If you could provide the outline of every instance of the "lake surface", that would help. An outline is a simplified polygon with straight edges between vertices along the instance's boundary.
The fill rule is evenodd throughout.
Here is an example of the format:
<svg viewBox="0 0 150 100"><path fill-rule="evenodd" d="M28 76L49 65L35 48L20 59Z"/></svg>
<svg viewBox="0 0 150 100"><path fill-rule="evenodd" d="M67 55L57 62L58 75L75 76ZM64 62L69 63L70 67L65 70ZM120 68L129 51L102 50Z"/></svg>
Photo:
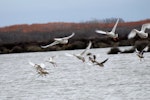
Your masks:
<svg viewBox="0 0 150 100"><path fill-rule="evenodd" d="M110 48L103 48L99 49L92 49L89 51L100 56L97 58L101 61L109 57L109 60L105 63L104 67L100 67L96 65L92 65L85 63L83 63L76 58L72 57L65 56L65 53L79 53L83 50L78 50L50 52L23 53L17 54L6 54L0 55L0 96L0 100L150 100L150 53L145 53L144 55L145 57L143 61L139 60L135 53L122 54L112 55L106 55ZM35 63L42 63L46 64L46 67L49 73L50 74L44 77L38 75L35 69L30 65L29 65L28 61L31 61ZM50 63L44 61L50 57L56 55L57 67L53 67Z"/></svg>

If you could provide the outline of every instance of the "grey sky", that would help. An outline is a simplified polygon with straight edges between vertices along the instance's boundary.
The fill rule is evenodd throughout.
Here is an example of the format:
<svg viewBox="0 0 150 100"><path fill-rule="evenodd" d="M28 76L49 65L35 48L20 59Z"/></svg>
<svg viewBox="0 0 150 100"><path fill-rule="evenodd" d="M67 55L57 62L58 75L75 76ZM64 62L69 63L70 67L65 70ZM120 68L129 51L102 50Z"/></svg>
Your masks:
<svg viewBox="0 0 150 100"><path fill-rule="evenodd" d="M0 27L12 25L17 24L29 24L38 23L59 22L79 22L86 21L94 19L116 18L121 18L125 20L126 21L135 21L150 18L150 11L149 13L150 5L150 0L77 0L27 0L0 0Z"/></svg>

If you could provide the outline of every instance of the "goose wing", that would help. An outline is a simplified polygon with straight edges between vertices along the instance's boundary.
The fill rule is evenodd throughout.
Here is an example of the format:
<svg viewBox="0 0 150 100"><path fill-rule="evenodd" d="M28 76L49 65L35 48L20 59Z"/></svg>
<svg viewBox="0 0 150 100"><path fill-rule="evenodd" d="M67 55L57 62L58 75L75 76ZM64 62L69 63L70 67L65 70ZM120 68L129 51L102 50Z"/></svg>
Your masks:
<svg viewBox="0 0 150 100"><path fill-rule="evenodd" d="M146 23L148 24L143 24L141 30L143 32L145 32L146 28L150 29L150 23Z"/></svg>
<svg viewBox="0 0 150 100"><path fill-rule="evenodd" d="M141 51L143 52L148 51L149 47L147 46Z"/></svg>
<svg viewBox="0 0 150 100"><path fill-rule="evenodd" d="M108 61L108 58L106 59L105 60L100 63L103 64L107 61Z"/></svg>
<svg viewBox="0 0 150 100"><path fill-rule="evenodd" d="M41 68L45 69L45 65L46 64L42 63L40 64Z"/></svg>
<svg viewBox="0 0 150 100"><path fill-rule="evenodd" d="M28 62L31 66L35 66L36 65L32 62L30 61Z"/></svg>
<svg viewBox="0 0 150 100"><path fill-rule="evenodd" d="M96 55L93 55L93 59L96 60Z"/></svg>
<svg viewBox="0 0 150 100"><path fill-rule="evenodd" d="M56 58L56 55L50 57L53 59Z"/></svg>
<svg viewBox="0 0 150 100"><path fill-rule="evenodd" d="M118 18L111 32L115 33L116 28L119 21L119 18Z"/></svg>
<svg viewBox="0 0 150 100"><path fill-rule="evenodd" d="M101 30L97 30L94 32L102 34L106 34L106 32Z"/></svg>
<svg viewBox="0 0 150 100"><path fill-rule="evenodd" d="M58 41L54 41L54 42L50 44L45 46L41 46L41 48L48 48L48 47L61 43Z"/></svg>
<svg viewBox="0 0 150 100"><path fill-rule="evenodd" d="M74 55L67 53L65 53L65 56L71 57L75 56Z"/></svg>
<svg viewBox="0 0 150 100"><path fill-rule="evenodd" d="M81 55L85 54L85 52L91 48L92 43L91 40L85 50L81 53Z"/></svg>
<svg viewBox="0 0 150 100"><path fill-rule="evenodd" d="M76 34L74 33L70 34L72 35L62 38L63 39L67 39L67 40L71 38Z"/></svg>
<svg viewBox="0 0 150 100"><path fill-rule="evenodd" d="M140 52L138 51L136 47L135 52L138 53Z"/></svg>
<svg viewBox="0 0 150 100"><path fill-rule="evenodd" d="M128 35L128 39L134 38L135 37L137 32L136 33L136 29L133 29Z"/></svg>

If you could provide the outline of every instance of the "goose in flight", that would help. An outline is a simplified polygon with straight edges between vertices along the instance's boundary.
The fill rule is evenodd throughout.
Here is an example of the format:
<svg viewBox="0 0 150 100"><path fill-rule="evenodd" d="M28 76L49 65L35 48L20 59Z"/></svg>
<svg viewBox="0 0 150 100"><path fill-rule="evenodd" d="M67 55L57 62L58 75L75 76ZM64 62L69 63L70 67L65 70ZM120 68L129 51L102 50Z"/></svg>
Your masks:
<svg viewBox="0 0 150 100"><path fill-rule="evenodd" d="M85 57L84 59L85 54L87 51L88 50L91 48L92 42L90 41L88 45L84 51L79 54L73 54L65 53L65 55L70 57L74 56L83 62L85 62Z"/></svg>
<svg viewBox="0 0 150 100"><path fill-rule="evenodd" d="M79 54L72 54L80 60L82 60L82 62L85 62L85 60L84 56L88 49L89 50L91 48L92 42L90 41L88 45L84 51Z"/></svg>
<svg viewBox="0 0 150 100"><path fill-rule="evenodd" d="M147 46L141 51L140 51L136 49L135 50L136 54L140 59L141 62L142 58L144 58L144 54L143 56L144 52L148 51L149 47Z"/></svg>
<svg viewBox="0 0 150 100"><path fill-rule="evenodd" d="M56 62L54 60L55 56L50 57L47 61L47 62L51 63L55 68L57 66Z"/></svg>
<svg viewBox="0 0 150 100"><path fill-rule="evenodd" d="M34 67L35 67L36 70L38 74L42 76L44 75L47 76L45 75L50 74L44 69L46 69L44 64L43 63L39 64L34 64L33 62L29 62L30 65Z"/></svg>
<svg viewBox="0 0 150 100"><path fill-rule="evenodd" d="M101 62L98 62L96 59L96 55L92 55L92 58L90 55L89 59L93 64L98 65L102 67L104 67L104 63L108 60L108 58Z"/></svg>
<svg viewBox="0 0 150 100"><path fill-rule="evenodd" d="M112 38L116 41L118 40L118 34L116 33L115 32L117 25L119 21L119 18L118 18L112 30L110 31L112 32L107 32L100 30L96 30L95 32L102 34L107 35Z"/></svg>
<svg viewBox="0 0 150 100"><path fill-rule="evenodd" d="M45 66L46 65L42 63L40 64L36 64L30 61L29 64L32 66L36 68L36 70L42 69L46 69Z"/></svg>
<svg viewBox="0 0 150 100"><path fill-rule="evenodd" d="M60 38L54 38L54 42L45 46L41 46L41 48L47 48L54 45L61 44L66 44L70 41L67 41L75 35L75 33L70 34L72 35L66 37Z"/></svg>
<svg viewBox="0 0 150 100"><path fill-rule="evenodd" d="M45 76L50 73L46 71L47 70L41 69L38 71L38 74L42 76Z"/></svg>
<svg viewBox="0 0 150 100"><path fill-rule="evenodd" d="M108 59L107 57L107 59L103 60L105 61L99 62L95 60L95 64L100 66L103 67L104 67L104 63L109 60Z"/></svg>
<svg viewBox="0 0 150 100"><path fill-rule="evenodd" d="M133 38L137 35L136 34L141 38L147 38L148 37L148 33L145 32L146 29L150 29L150 23L145 23L147 24L143 24L140 31L136 29L134 29L129 33L128 38L129 39Z"/></svg>

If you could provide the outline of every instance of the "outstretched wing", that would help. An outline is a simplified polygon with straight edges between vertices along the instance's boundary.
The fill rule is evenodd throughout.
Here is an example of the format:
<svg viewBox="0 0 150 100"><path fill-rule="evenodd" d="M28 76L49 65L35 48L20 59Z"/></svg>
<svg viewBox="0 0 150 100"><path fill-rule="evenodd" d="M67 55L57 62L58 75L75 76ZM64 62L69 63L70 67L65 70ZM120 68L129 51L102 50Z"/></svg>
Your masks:
<svg viewBox="0 0 150 100"><path fill-rule="evenodd" d="M53 59L56 58L56 55L49 57Z"/></svg>
<svg viewBox="0 0 150 100"><path fill-rule="evenodd" d="M134 38L136 35L136 29L133 29L128 35L128 39Z"/></svg>
<svg viewBox="0 0 150 100"><path fill-rule="evenodd" d="M54 45L59 44L59 41L54 41L54 42L50 44L45 46L41 46L41 48L47 48Z"/></svg>
<svg viewBox="0 0 150 100"><path fill-rule="evenodd" d="M96 60L97 56L96 58L96 55L93 55L93 59Z"/></svg>
<svg viewBox="0 0 150 100"><path fill-rule="evenodd" d="M73 32L70 36L62 38L63 39L67 39L67 40L71 38L76 34L74 33Z"/></svg>
<svg viewBox="0 0 150 100"><path fill-rule="evenodd" d="M148 51L149 47L150 46L146 46L142 51L143 52Z"/></svg>
<svg viewBox="0 0 150 100"><path fill-rule="evenodd" d="M141 30L143 32L145 32L146 28L150 29L150 23L146 23L148 24L143 24Z"/></svg>
<svg viewBox="0 0 150 100"><path fill-rule="evenodd" d="M74 55L67 53L65 53L65 56L71 57L75 56Z"/></svg>
<svg viewBox="0 0 150 100"><path fill-rule="evenodd" d="M85 54L85 52L91 48L92 43L91 40L85 50L81 53L81 55Z"/></svg>
<svg viewBox="0 0 150 100"><path fill-rule="evenodd" d="M94 32L102 34L106 34L106 32L101 30L97 30Z"/></svg>
<svg viewBox="0 0 150 100"><path fill-rule="evenodd" d="M103 64L107 61L108 61L108 58L106 59L105 60L100 63Z"/></svg>
<svg viewBox="0 0 150 100"><path fill-rule="evenodd" d="M111 32L115 33L116 28L119 21L119 18L118 18Z"/></svg>
<svg viewBox="0 0 150 100"><path fill-rule="evenodd" d="M54 62L54 58L57 56L53 56L49 57L49 61L48 59L49 62Z"/></svg>
<svg viewBox="0 0 150 100"><path fill-rule="evenodd" d="M40 64L41 68L45 69L45 65L46 64L42 63Z"/></svg>
<svg viewBox="0 0 150 100"><path fill-rule="evenodd" d="M32 62L30 61L28 62L31 66L35 66L36 65Z"/></svg>
<svg viewBox="0 0 150 100"><path fill-rule="evenodd" d="M136 47L135 52L138 53L140 52L138 51Z"/></svg>

